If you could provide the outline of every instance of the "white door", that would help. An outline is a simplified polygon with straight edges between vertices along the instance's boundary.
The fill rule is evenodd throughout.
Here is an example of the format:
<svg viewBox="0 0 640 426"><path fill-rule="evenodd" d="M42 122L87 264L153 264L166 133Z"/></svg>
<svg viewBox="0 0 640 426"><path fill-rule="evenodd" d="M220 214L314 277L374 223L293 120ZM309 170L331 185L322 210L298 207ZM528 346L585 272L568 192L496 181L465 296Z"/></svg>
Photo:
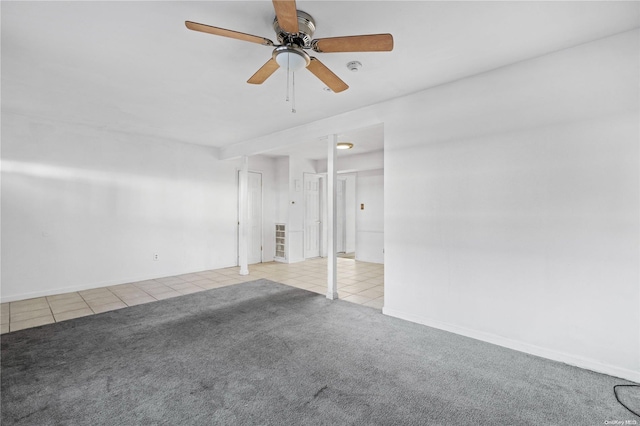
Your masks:
<svg viewBox="0 0 640 426"><path fill-rule="evenodd" d="M336 182L336 208L337 212L336 221L336 230L337 234L336 241L336 253L345 253L346 227L346 180L338 178Z"/></svg>
<svg viewBox="0 0 640 426"><path fill-rule="evenodd" d="M304 174L305 219L304 240L304 252L305 258L312 258L320 256L320 241L321 231L320 208L320 176L311 174Z"/></svg>
<svg viewBox="0 0 640 426"><path fill-rule="evenodd" d="M262 174L257 172L248 172L248 230L248 264L262 263L262 206L263 202L262 197Z"/></svg>

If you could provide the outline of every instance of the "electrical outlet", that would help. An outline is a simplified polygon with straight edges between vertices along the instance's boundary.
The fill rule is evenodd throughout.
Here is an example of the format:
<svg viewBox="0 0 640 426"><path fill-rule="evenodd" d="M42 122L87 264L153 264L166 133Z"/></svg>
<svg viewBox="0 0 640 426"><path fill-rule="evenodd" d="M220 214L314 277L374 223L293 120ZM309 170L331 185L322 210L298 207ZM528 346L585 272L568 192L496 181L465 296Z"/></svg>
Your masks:
<svg viewBox="0 0 640 426"><path fill-rule="evenodd" d="M155 253L153 255L153 259L154 261L158 261L159 259L159 254Z"/></svg>

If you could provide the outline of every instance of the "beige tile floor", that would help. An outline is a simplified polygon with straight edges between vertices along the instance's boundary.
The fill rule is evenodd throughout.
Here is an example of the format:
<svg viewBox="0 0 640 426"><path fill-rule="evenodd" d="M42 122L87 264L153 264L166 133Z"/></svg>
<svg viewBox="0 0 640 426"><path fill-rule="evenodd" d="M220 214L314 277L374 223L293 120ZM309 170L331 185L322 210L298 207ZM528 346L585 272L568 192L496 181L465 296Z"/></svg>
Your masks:
<svg viewBox="0 0 640 426"><path fill-rule="evenodd" d="M238 267L218 269L94 289L5 303L0 304L0 333L5 333L99 313L215 288L263 278L326 295L327 264L325 257L289 264L274 262L263 263L249 266L250 275L240 276ZM384 265L362 262L347 258L338 258L338 291L340 299L378 309L382 309L384 290Z"/></svg>

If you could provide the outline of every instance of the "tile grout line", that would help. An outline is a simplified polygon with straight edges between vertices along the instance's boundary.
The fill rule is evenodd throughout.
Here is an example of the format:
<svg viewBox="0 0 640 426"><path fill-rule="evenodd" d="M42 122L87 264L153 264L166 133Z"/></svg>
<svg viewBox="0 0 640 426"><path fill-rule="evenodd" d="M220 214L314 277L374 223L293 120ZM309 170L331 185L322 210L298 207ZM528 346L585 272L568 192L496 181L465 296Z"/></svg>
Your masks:
<svg viewBox="0 0 640 426"><path fill-rule="evenodd" d="M89 303L79 291L78 293L79 295L93 313L95 316L96 312L93 309Z"/></svg>
<svg viewBox="0 0 640 426"><path fill-rule="evenodd" d="M93 313L93 310L89 304L87 300L86 301L82 295L81 295L79 291L75 292L72 292L79 296L85 304L87 308L89 308ZM85 309L84 306L83 308L68 310L62 311L57 314L53 313L55 320L55 315L59 315L64 313L71 312L83 309ZM52 307L50 303L51 309L52 311ZM56 322L58 322L57 319ZM76 303L78 302L73 302Z"/></svg>
<svg viewBox="0 0 640 426"><path fill-rule="evenodd" d="M126 303L123 299L114 292L107 288L107 289L127 307L132 307ZM133 284L130 284L134 287L138 289L144 293L152 297L152 298L154 297L150 295L143 290ZM156 300L157 302L157 299Z"/></svg>
<svg viewBox="0 0 640 426"><path fill-rule="evenodd" d="M54 323L59 322L56 319L52 309L51 304L47 296L45 296L45 300L47 301L47 304L51 313L51 315L54 321Z"/></svg>
<svg viewBox="0 0 640 426"><path fill-rule="evenodd" d="M155 297L143 289L139 287L134 284L130 284L137 289L138 289L156 301L159 301ZM125 301L120 298L121 301L127 305L127 307L133 306L135 305L128 305ZM143 302L146 303L152 303L150 302ZM116 297L118 297L117 295ZM133 299L135 299L134 297Z"/></svg>

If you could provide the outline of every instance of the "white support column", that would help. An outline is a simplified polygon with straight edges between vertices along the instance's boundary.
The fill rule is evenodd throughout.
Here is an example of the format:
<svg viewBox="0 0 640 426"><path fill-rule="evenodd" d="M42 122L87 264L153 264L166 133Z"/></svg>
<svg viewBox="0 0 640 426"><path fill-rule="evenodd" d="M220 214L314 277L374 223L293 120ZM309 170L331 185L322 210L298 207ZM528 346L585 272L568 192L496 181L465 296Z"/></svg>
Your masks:
<svg viewBox="0 0 640 426"><path fill-rule="evenodd" d="M328 232L327 263L327 298L333 300L338 298L337 285L337 267L336 244L337 234L336 219L337 215L336 196L336 188L337 174L336 169L337 151L336 147L337 143L337 134L333 134L328 137L327 181L327 228Z"/></svg>
<svg viewBox="0 0 640 426"><path fill-rule="evenodd" d="M241 160L241 167L239 175L239 222L238 243L240 275L249 275L248 264L248 234L247 230L248 220L248 156L243 156Z"/></svg>

